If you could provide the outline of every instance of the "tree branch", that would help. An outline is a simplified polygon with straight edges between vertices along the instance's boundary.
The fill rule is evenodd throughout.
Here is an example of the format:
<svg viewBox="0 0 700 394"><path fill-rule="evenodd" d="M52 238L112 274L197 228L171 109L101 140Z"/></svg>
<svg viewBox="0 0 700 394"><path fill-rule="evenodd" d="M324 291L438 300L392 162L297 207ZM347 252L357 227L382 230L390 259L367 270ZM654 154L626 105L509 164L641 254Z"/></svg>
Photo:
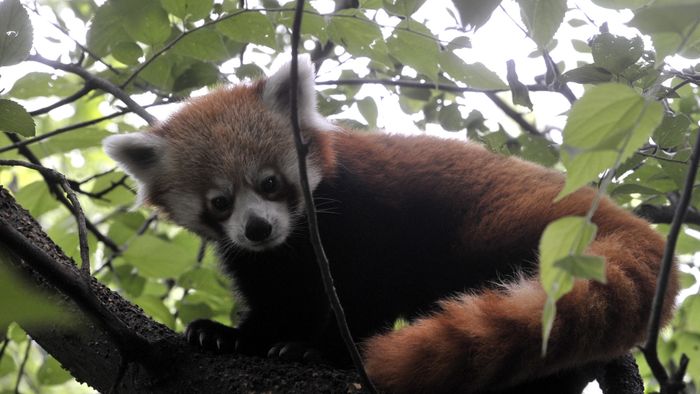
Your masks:
<svg viewBox="0 0 700 394"><path fill-rule="evenodd" d="M238 393L265 392L305 393L316 391L360 393L357 376L352 372L336 370L322 365L294 364L239 355L219 355L203 352L199 348L188 345L182 336L146 317L141 309L129 303L91 277L87 277L87 290L107 312L123 322L129 331L138 333L145 341L136 351L155 355L158 364L147 369L138 358L136 362L123 363L126 355L106 328L93 313L78 305L85 302L84 296L69 289L80 284L78 268L47 237L26 211L16 206L10 194L0 186L0 246L9 252L10 258L0 262L19 271L30 278L28 285L44 292L46 300L61 307L70 318L70 326L47 322L48 326L19 322L34 340L53 356L80 381L88 384L100 392L129 393L217 392ZM43 274L34 268L44 262L61 273L57 275ZM23 246L13 244L12 239L5 236L5 229L20 234ZM120 377L120 365L123 369Z"/></svg>
<svg viewBox="0 0 700 394"><path fill-rule="evenodd" d="M652 223L661 224L672 224L677 207L673 205L660 206L648 204L641 204L632 211L639 216L646 219ZM700 213L690 209L686 213L682 223L700 225Z"/></svg>
<svg viewBox="0 0 700 394"><path fill-rule="evenodd" d="M84 68L76 64L67 64L45 58L39 55L31 55L26 59L33 61L49 66L56 69L72 73L77 75L84 79L89 84L94 85L94 87L109 93L120 100L133 112L138 115L150 125L157 124L157 119L145 110L142 106L137 103L122 89L108 80L92 74Z"/></svg>
<svg viewBox="0 0 700 394"><path fill-rule="evenodd" d="M52 182L51 178L42 173L41 174L46 182L48 188L58 201L70 211L73 212L73 207L71 203L61 192L54 182ZM118 250L118 246L108 237L103 234L92 222L86 219L85 221L87 229L100 241L102 242L113 251ZM29 148L25 146L18 147L20 153L32 164L41 167L43 167L40 161ZM20 142L19 137L13 133L6 133L9 139L16 144L16 143Z"/></svg>
<svg viewBox="0 0 700 394"><path fill-rule="evenodd" d="M57 108L74 102L81 98L95 88L87 81L82 88L73 94L58 101L46 107L36 110L29 112L29 115L33 117L50 112L52 110Z"/></svg>
<svg viewBox="0 0 700 394"><path fill-rule="evenodd" d="M700 133L698 133L691 158L691 162L688 171L682 193L675 210L661 264L661 270L658 280L647 330L647 340L641 349L654 375L661 387L661 394L678 393L684 387L683 378L686 368L680 368L670 377L660 361L658 355L657 348L660 325L661 315L668 286L675 248L684 218L687 212L692 194L694 182L700 160Z"/></svg>
<svg viewBox="0 0 700 394"><path fill-rule="evenodd" d="M101 117L77 123L56 129L55 130L22 140L18 139L12 144L0 148L0 153L2 153L48 139L55 136L78 129L96 124L122 115L133 112L129 109L124 109ZM159 105L170 104L170 102L158 102L143 106L144 109Z"/></svg>
<svg viewBox="0 0 700 394"><path fill-rule="evenodd" d="M523 130L532 135L543 136L538 129L534 126L525 120L521 114L516 111L494 93L490 92L485 92L486 96L500 109L508 116L516 122Z"/></svg>

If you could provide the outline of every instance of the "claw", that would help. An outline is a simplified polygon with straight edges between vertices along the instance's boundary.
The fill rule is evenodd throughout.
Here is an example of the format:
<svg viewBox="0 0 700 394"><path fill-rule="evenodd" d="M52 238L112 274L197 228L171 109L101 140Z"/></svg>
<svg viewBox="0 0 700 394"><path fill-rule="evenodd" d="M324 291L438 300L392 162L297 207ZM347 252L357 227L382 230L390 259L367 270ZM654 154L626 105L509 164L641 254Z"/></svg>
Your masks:
<svg viewBox="0 0 700 394"><path fill-rule="evenodd" d="M203 332L202 331L199 335L198 340L199 338L199 345L202 347L204 347L204 343L206 336L207 335Z"/></svg>

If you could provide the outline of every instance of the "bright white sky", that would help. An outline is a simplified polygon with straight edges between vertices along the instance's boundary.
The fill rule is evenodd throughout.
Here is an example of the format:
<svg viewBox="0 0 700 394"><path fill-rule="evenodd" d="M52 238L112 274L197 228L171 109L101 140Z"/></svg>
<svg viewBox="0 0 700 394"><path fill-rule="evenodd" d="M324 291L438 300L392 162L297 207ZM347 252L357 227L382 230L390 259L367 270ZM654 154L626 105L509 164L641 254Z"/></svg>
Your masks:
<svg viewBox="0 0 700 394"><path fill-rule="evenodd" d="M482 62L506 81L506 60L515 59L518 75L524 84L534 83L534 77L544 73L545 69L542 58L527 58L536 49L535 44L529 40L516 24L520 24L519 10L514 0L503 0L503 9L497 9L488 23L475 33L469 34L473 48L461 50L459 54L469 63ZM564 22L555 37L559 39L559 44L551 54L555 61L566 60L566 70L576 67L576 61L592 61L590 54L583 54L575 51L568 41L574 37L585 41L598 32L598 26L608 22L611 33L630 37L637 34L636 30L628 28L623 24L633 16L629 11L616 12L593 5L590 0L569 0L569 15L584 20L592 20L596 25L574 28ZM376 97L379 109L379 126L389 132L410 133L420 133L410 116L403 113L398 104L398 98L380 86L370 85L361 88L356 98L368 96ZM42 56L55 59L65 55L73 43L48 23L50 12L41 12L45 15L40 17L30 11L35 31L35 47ZM531 97L534 104L534 112L526 117L541 129L546 125L563 128L565 119L562 115L570 108L569 103L560 95L553 93L532 93ZM419 21L427 21L426 25L443 40L449 41L461 32L445 29L453 20L443 7L452 2L430 0L413 17ZM468 94L458 100L465 116L473 109L477 109L483 113L486 119L498 119L510 134L519 134L518 126L511 121L482 94ZM49 68L33 63L28 63L0 69L0 89L9 89L16 79L30 71L53 72ZM86 28L68 10L60 15L70 28L72 36L81 42L85 42ZM318 80L331 80L339 78L340 71L335 65L327 64L319 70ZM438 125L429 125L426 132L452 138L464 138L464 133L449 133L442 131ZM354 60L346 63L345 67L351 67L361 76L366 74L366 60ZM328 0L311 1L323 13L333 12L334 3ZM163 118L176 109L176 105L151 109L158 118ZM380 11L376 17L381 24L393 25L399 22ZM30 110L44 106L55 99L44 99L25 104ZM65 107L52 112L52 116L65 117L72 115L72 109ZM689 63L683 59L672 59L670 63L677 68L684 67ZM355 107L342 116L362 119ZM235 59L224 65L224 70L231 70L240 63ZM586 389L587 394L600 393L597 384ZM257 57L248 51L244 62L255 62ZM289 58L279 56L273 64L273 69ZM577 96L582 93L581 86L570 84ZM135 124L144 125L143 121L133 115L129 117ZM153 98L145 94L141 101L146 103ZM493 130L498 127L494 120L489 125ZM527 108L519 107L518 111L527 112ZM29 5L30 0L21 0ZM253 6L254 1L249 1L249 6ZM53 42L43 37L52 37ZM268 59L260 59L263 64Z"/></svg>

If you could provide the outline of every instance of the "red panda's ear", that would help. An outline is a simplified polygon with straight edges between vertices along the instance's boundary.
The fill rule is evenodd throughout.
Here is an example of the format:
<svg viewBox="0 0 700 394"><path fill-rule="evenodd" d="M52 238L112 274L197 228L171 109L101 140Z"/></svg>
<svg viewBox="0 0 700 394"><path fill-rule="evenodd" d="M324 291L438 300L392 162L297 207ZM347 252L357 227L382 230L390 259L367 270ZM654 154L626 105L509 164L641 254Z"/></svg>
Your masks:
<svg viewBox="0 0 700 394"><path fill-rule="evenodd" d="M308 54L298 56L298 97L297 106L302 127L308 127L320 129L325 129L332 127L329 121L319 114L316 107L315 76L314 66ZM263 88L262 97L263 101L267 107L276 112L283 114L289 114L290 110L291 62L288 62L266 80Z"/></svg>
<svg viewBox="0 0 700 394"><path fill-rule="evenodd" d="M161 163L164 159L166 144L164 140L153 133L143 132L113 135L108 137L103 140L103 145L105 152L123 168L125 172L132 176L142 185L139 186L150 184L158 174L158 168L161 168Z"/></svg>

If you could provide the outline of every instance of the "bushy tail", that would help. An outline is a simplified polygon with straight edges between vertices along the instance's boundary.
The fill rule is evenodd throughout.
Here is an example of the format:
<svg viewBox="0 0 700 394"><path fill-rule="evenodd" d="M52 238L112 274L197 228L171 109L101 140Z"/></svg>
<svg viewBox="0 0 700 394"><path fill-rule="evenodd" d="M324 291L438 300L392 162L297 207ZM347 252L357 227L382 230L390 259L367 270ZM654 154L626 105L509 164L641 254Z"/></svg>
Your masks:
<svg viewBox="0 0 700 394"><path fill-rule="evenodd" d="M502 388L593 361L608 360L623 354L644 339L664 245L663 239L644 222L605 204L604 209L611 209L615 219L599 222L599 234L587 253L606 257L607 284L581 280L576 282L572 291L558 301L556 317L545 357L541 356L541 317L546 295L536 278L524 279L506 286L506 290L489 290L475 295L464 295L441 302L441 310L403 329L371 338L365 345L366 366L371 377L380 388L392 393L469 393ZM677 288L675 270L666 299L663 320L669 320Z"/></svg>

